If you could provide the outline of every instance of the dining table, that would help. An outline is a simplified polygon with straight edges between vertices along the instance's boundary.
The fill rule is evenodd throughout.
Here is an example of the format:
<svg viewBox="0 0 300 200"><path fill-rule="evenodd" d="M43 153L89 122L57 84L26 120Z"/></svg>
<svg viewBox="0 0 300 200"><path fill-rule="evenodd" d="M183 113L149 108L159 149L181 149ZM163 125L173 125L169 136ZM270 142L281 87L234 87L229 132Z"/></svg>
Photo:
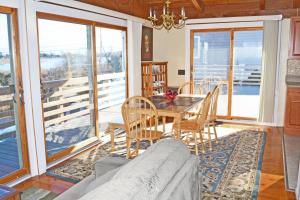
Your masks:
<svg viewBox="0 0 300 200"><path fill-rule="evenodd" d="M167 98L162 94L160 95L155 95L147 98L155 105L159 117L162 117L163 127L163 132L165 132L166 118L169 117L174 119L173 122L180 122L186 113L192 111L198 110L201 103L204 98L203 96L195 95L183 94L177 95L175 99L171 100ZM110 122L108 125L108 131L106 132L110 133L111 141L111 151L115 151L114 130L120 128L125 130L125 126L123 120L119 119L120 120Z"/></svg>
<svg viewBox="0 0 300 200"><path fill-rule="evenodd" d="M163 125L163 132L165 132L166 117L170 117L174 119L174 122L180 122L185 114L188 112L198 110L201 103L204 98L202 97L204 96L195 95L183 94L179 94L181 95L177 95L175 99L171 100L167 98L163 95L155 95L147 98L156 106L156 107L158 114L158 116L162 117Z"/></svg>

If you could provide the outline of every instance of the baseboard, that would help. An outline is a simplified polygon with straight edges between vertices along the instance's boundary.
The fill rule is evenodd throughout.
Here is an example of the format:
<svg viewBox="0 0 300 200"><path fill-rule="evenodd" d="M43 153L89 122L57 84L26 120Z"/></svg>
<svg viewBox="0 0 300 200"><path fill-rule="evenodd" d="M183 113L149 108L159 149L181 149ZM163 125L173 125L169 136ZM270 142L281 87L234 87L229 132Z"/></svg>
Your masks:
<svg viewBox="0 0 300 200"><path fill-rule="evenodd" d="M276 127L282 127L282 126L275 124L277 123L260 122L255 121L251 120L252 121L246 120L227 120L223 119L225 120L221 119L223 120L219 120L217 121L221 121L225 123L233 123L238 124L253 125L263 126Z"/></svg>
<svg viewBox="0 0 300 200"><path fill-rule="evenodd" d="M289 188L288 183L287 167L286 164L286 157L285 142L284 144L285 138L283 133L282 140L282 146L283 160L284 172L284 176L285 190L291 192L295 192L295 190Z"/></svg>

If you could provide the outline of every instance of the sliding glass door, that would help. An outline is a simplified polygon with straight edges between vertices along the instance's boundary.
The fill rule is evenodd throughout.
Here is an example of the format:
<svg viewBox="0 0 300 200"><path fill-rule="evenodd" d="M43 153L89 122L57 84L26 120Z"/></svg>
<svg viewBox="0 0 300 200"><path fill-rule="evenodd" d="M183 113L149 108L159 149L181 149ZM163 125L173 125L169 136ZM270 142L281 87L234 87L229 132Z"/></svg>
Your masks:
<svg viewBox="0 0 300 200"><path fill-rule="evenodd" d="M87 143L90 139L96 136L95 129L94 102L94 94L93 85L94 79L92 65L92 53L91 26L83 24L74 23L50 20L46 19L38 19L39 34L40 56L41 92L43 107L45 136L46 140L47 161L51 161L69 153L78 145Z"/></svg>
<svg viewBox="0 0 300 200"><path fill-rule="evenodd" d="M222 83L222 89L219 97L218 110L218 115L227 115L228 109L228 84L230 64L230 33L221 31L219 32L198 32L194 34L194 46L192 78L194 82L194 91L199 90L206 92L212 89L217 84Z"/></svg>
<svg viewBox="0 0 300 200"><path fill-rule="evenodd" d="M0 39L1 37L0 46L0 184L14 179L29 172L28 169L29 164L28 159L26 134L24 110L24 104L22 84L21 70L18 45L18 37L16 15L16 10L7 8L0 7Z"/></svg>
<svg viewBox="0 0 300 200"><path fill-rule="evenodd" d="M97 79L98 99L99 121L99 125L100 133L103 134L107 130L109 122L122 122L121 105L127 97L126 70L126 29L115 29L100 27L96 27L96 42L97 64Z"/></svg>
<svg viewBox="0 0 300 200"><path fill-rule="evenodd" d="M122 120L121 113L121 105L127 96L127 79L126 32L126 28L101 24L90 21L51 15L42 13L38 13L38 24L40 56L41 96L43 109L47 162L50 162L76 151L85 146L98 141L99 137L107 130L109 122L118 122Z"/></svg>
<svg viewBox="0 0 300 200"><path fill-rule="evenodd" d="M259 109L259 98L261 77L263 32L260 28L246 28L244 29L229 29L207 30L196 30L191 32L193 41L191 43L192 55L191 80L202 87L209 88L206 92L211 91L216 84L221 84L221 92L218 103L218 115L228 118L237 118L254 119L258 117Z"/></svg>
<svg viewBox="0 0 300 200"><path fill-rule="evenodd" d="M261 74L262 62L262 54L263 30L258 30L256 31L238 31L234 32L234 38L233 71L233 84L232 107L232 116L240 116L252 118L257 118L259 113L260 95Z"/></svg>

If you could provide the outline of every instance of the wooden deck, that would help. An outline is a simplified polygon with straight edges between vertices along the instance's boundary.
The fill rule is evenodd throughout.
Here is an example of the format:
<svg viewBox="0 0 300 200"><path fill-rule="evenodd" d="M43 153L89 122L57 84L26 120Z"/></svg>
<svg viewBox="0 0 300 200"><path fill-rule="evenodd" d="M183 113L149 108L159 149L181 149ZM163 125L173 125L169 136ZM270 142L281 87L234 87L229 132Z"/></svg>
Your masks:
<svg viewBox="0 0 300 200"><path fill-rule="evenodd" d="M90 119L90 115L85 115L80 117L70 120L62 124L58 125L54 127L50 127L46 129L46 146L48 155L53 155L61 151L70 147L79 142L87 139L94 136L94 127L91 126ZM5 176L21 168L20 166L17 142L15 137L8 137L8 138L0 140L0 177ZM116 120L121 117L120 110L120 105L116 105L106 109L104 109L99 112L99 120L100 132L104 133L107 127L108 122Z"/></svg>
<svg viewBox="0 0 300 200"><path fill-rule="evenodd" d="M0 177L6 176L7 175L19 169L20 169L19 158L17 143L15 138L6 138L8 139L1 140L0 143Z"/></svg>

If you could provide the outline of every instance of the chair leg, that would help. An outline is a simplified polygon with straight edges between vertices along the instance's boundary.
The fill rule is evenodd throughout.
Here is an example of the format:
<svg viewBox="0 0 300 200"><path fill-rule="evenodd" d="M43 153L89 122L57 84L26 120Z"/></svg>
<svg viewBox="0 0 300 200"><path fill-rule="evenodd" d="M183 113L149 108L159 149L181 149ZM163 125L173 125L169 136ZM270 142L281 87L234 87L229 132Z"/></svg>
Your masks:
<svg viewBox="0 0 300 200"><path fill-rule="evenodd" d="M217 131L216 130L216 124L214 120L213 125L213 126L215 137L215 142L218 143Z"/></svg>
<svg viewBox="0 0 300 200"><path fill-rule="evenodd" d="M207 124L208 130L208 140L210 152L212 149L211 136L210 128L209 124Z"/></svg>
<svg viewBox="0 0 300 200"><path fill-rule="evenodd" d="M203 139L202 131L200 131L199 135L200 133L200 141L202 145L202 152L205 153L205 145Z"/></svg>
<svg viewBox="0 0 300 200"><path fill-rule="evenodd" d="M173 126L172 128L172 133L171 131L172 134L171 135L172 137L176 138L176 128L175 130Z"/></svg>
<svg viewBox="0 0 300 200"><path fill-rule="evenodd" d="M178 129L174 129L174 137L175 139L179 139L179 134L180 130Z"/></svg>
<svg viewBox="0 0 300 200"><path fill-rule="evenodd" d="M138 156L140 147L140 142L139 138L136 142L136 156Z"/></svg>
<svg viewBox="0 0 300 200"><path fill-rule="evenodd" d="M190 144L189 137L189 133L185 135L185 144L188 145Z"/></svg>
<svg viewBox="0 0 300 200"><path fill-rule="evenodd" d="M178 140L182 139L181 138L181 130L179 130L177 134L178 134L177 137Z"/></svg>
<svg viewBox="0 0 300 200"><path fill-rule="evenodd" d="M109 128L111 139L111 151L114 151L115 149L114 134L114 127L110 126Z"/></svg>
<svg viewBox="0 0 300 200"><path fill-rule="evenodd" d="M163 125L163 131L165 134L165 129L166 121L166 117L164 116L162 117Z"/></svg>
<svg viewBox="0 0 300 200"><path fill-rule="evenodd" d="M131 154L130 150L131 144L131 139L130 138L126 138L127 153L126 157L127 159L131 158Z"/></svg>
<svg viewBox="0 0 300 200"><path fill-rule="evenodd" d="M196 132L193 132L193 136L195 145L195 154L198 156L199 155L198 148L197 136Z"/></svg>

